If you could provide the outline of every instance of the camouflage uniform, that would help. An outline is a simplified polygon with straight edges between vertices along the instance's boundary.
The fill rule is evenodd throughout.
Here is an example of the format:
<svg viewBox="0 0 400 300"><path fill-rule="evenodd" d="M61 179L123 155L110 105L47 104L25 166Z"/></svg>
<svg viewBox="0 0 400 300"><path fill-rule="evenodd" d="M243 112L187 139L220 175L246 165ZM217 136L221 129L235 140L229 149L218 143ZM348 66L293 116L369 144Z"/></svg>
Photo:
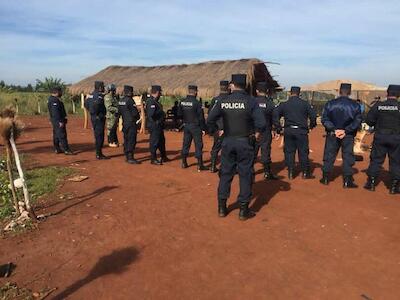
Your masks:
<svg viewBox="0 0 400 300"><path fill-rule="evenodd" d="M118 99L116 95L111 92L105 95L104 100L104 101L107 112L106 113L106 121L108 140L109 144L118 144L117 130L118 126L119 117L118 112Z"/></svg>

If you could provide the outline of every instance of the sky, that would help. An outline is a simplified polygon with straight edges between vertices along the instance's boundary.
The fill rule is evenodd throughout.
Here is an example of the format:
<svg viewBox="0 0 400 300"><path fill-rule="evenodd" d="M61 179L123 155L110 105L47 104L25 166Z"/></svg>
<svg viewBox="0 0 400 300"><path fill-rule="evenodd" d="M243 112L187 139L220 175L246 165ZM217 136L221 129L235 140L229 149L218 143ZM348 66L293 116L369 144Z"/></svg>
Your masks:
<svg viewBox="0 0 400 300"><path fill-rule="evenodd" d="M142 65L146 66L246 58L257 58L267 61L281 63L268 65L271 72L282 86L309 84L341 78L361 80L384 86L390 83L400 83L400 0L365 1L357 0L352 1L304 0L295 1L283 0L212 1L182 0L155 1L129 0L98 1L72 0L57 1L43 0L0 0L0 80L15 84L35 83L35 79L50 76L61 78L68 83L74 83L110 65Z"/></svg>

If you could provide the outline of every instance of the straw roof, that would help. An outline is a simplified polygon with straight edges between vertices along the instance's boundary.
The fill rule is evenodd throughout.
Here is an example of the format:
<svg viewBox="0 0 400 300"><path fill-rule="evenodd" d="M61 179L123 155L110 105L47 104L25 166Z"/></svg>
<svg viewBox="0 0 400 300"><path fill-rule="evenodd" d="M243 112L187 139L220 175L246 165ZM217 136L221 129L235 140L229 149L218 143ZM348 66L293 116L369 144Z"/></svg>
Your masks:
<svg viewBox="0 0 400 300"><path fill-rule="evenodd" d="M116 84L118 88L118 93L122 91L124 85L132 85L136 92L146 92L151 85L158 84L162 86L164 95L177 95L184 96L187 92L187 86L190 84L196 84L199 89L199 97L209 98L215 96L219 91L219 80L230 80L231 74L240 73L248 74L249 88L253 90L255 82L262 81L266 81L275 87L279 86L277 82L273 79L262 60L254 59L247 59L224 61L211 61L194 64L171 65L147 67L135 66L110 66L91 76L69 87L70 92L74 94L85 93L89 93L93 91L94 80L102 80L107 84L112 83Z"/></svg>
<svg viewBox="0 0 400 300"><path fill-rule="evenodd" d="M385 88L376 86L376 85L360 81L355 80L343 79L337 79L339 80L335 80L323 82L312 85L307 85L302 87L302 90L309 91L335 91L339 90L341 84L344 83L351 83L352 85L352 90L357 91L383 91L387 89Z"/></svg>

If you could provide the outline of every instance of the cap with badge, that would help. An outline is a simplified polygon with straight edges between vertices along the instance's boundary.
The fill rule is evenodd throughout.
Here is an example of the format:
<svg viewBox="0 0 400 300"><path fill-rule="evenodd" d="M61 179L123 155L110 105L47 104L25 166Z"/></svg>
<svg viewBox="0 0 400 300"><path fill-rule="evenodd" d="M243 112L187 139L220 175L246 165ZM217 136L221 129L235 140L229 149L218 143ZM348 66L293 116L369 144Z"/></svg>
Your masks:
<svg viewBox="0 0 400 300"><path fill-rule="evenodd" d="M52 88L51 91L53 94L58 94L62 93L62 88L60 86L56 86Z"/></svg>
<svg viewBox="0 0 400 300"><path fill-rule="evenodd" d="M244 87L246 86L246 81L247 77L246 74L232 74L231 83L232 83L239 86Z"/></svg>
<svg viewBox="0 0 400 300"><path fill-rule="evenodd" d="M297 86L292 86L290 91L292 95L293 94L299 95L301 91L301 88Z"/></svg>
<svg viewBox="0 0 400 300"><path fill-rule="evenodd" d="M94 86L94 87L96 91L103 90L104 88L104 82L102 81L95 81Z"/></svg>
<svg viewBox="0 0 400 300"><path fill-rule="evenodd" d="M396 85L392 84L388 86L387 93L389 97L400 97L400 85Z"/></svg>
<svg viewBox="0 0 400 300"><path fill-rule="evenodd" d="M199 88L195 85L189 85L188 88L189 91L197 91L198 89Z"/></svg>
<svg viewBox="0 0 400 300"><path fill-rule="evenodd" d="M152 85L151 88L151 92L154 93L161 92L162 90L161 86L159 85Z"/></svg>
<svg viewBox="0 0 400 300"><path fill-rule="evenodd" d="M127 96L133 96L133 87L128 85L124 85L123 92L124 95Z"/></svg>
<svg viewBox="0 0 400 300"><path fill-rule="evenodd" d="M352 87L353 86L349 83L341 83L340 87L340 91L351 91Z"/></svg>
<svg viewBox="0 0 400 300"><path fill-rule="evenodd" d="M263 93L267 92L268 86L267 82L263 81L264 82L257 82L256 86L256 90Z"/></svg>

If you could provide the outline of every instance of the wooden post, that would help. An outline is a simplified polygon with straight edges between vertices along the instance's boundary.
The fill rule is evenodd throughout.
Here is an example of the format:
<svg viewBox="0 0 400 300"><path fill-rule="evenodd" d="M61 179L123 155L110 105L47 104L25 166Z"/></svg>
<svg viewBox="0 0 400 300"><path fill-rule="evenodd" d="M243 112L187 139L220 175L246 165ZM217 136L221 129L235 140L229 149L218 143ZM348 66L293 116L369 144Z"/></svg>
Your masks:
<svg viewBox="0 0 400 300"><path fill-rule="evenodd" d="M26 206L26 208L30 215L34 220L37 220L37 218L32 207L31 206L30 201L30 197L25 179L20 160L18 151L17 150L14 138L13 131L11 133L10 141L14 156L16 164L20 179L22 183L24 197L24 201Z"/></svg>
<svg viewBox="0 0 400 300"><path fill-rule="evenodd" d="M16 113L17 115L19 112L18 99L16 98L13 100L15 101Z"/></svg>
<svg viewBox="0 0 400 300"><path fill-rule="evenodd" d="M72 113L75 114L76 113L76 109L74 100L72 99L71 98L72 104Z"/></svg>
<svg viewBox="0 0 400 300"><path fill-rule="evenodd" d="M14 184L14 179L12 169L11 158L12 160L10 145L9 143L6 143L5 148L6 148L7 162L7 167L10 183L14 205L14 206L17 216L20 216L20 210L17 196Z"/></svg>
<svg viewBox="0 0 400 300"><path fill-rule="evenodd" d="M88 128L88 112L85 107L84 104L85 100L85 96L82 92L81 97L81 108L83 109L84 113L84 123L83 128L86 129Z"/></svg>
<svg viewBox="0 0 400 300"><path fill-rule="evenodd" d="M41 110L40 99L38 96L37 101L37 111L39 115L41 114Z"/></svg>

